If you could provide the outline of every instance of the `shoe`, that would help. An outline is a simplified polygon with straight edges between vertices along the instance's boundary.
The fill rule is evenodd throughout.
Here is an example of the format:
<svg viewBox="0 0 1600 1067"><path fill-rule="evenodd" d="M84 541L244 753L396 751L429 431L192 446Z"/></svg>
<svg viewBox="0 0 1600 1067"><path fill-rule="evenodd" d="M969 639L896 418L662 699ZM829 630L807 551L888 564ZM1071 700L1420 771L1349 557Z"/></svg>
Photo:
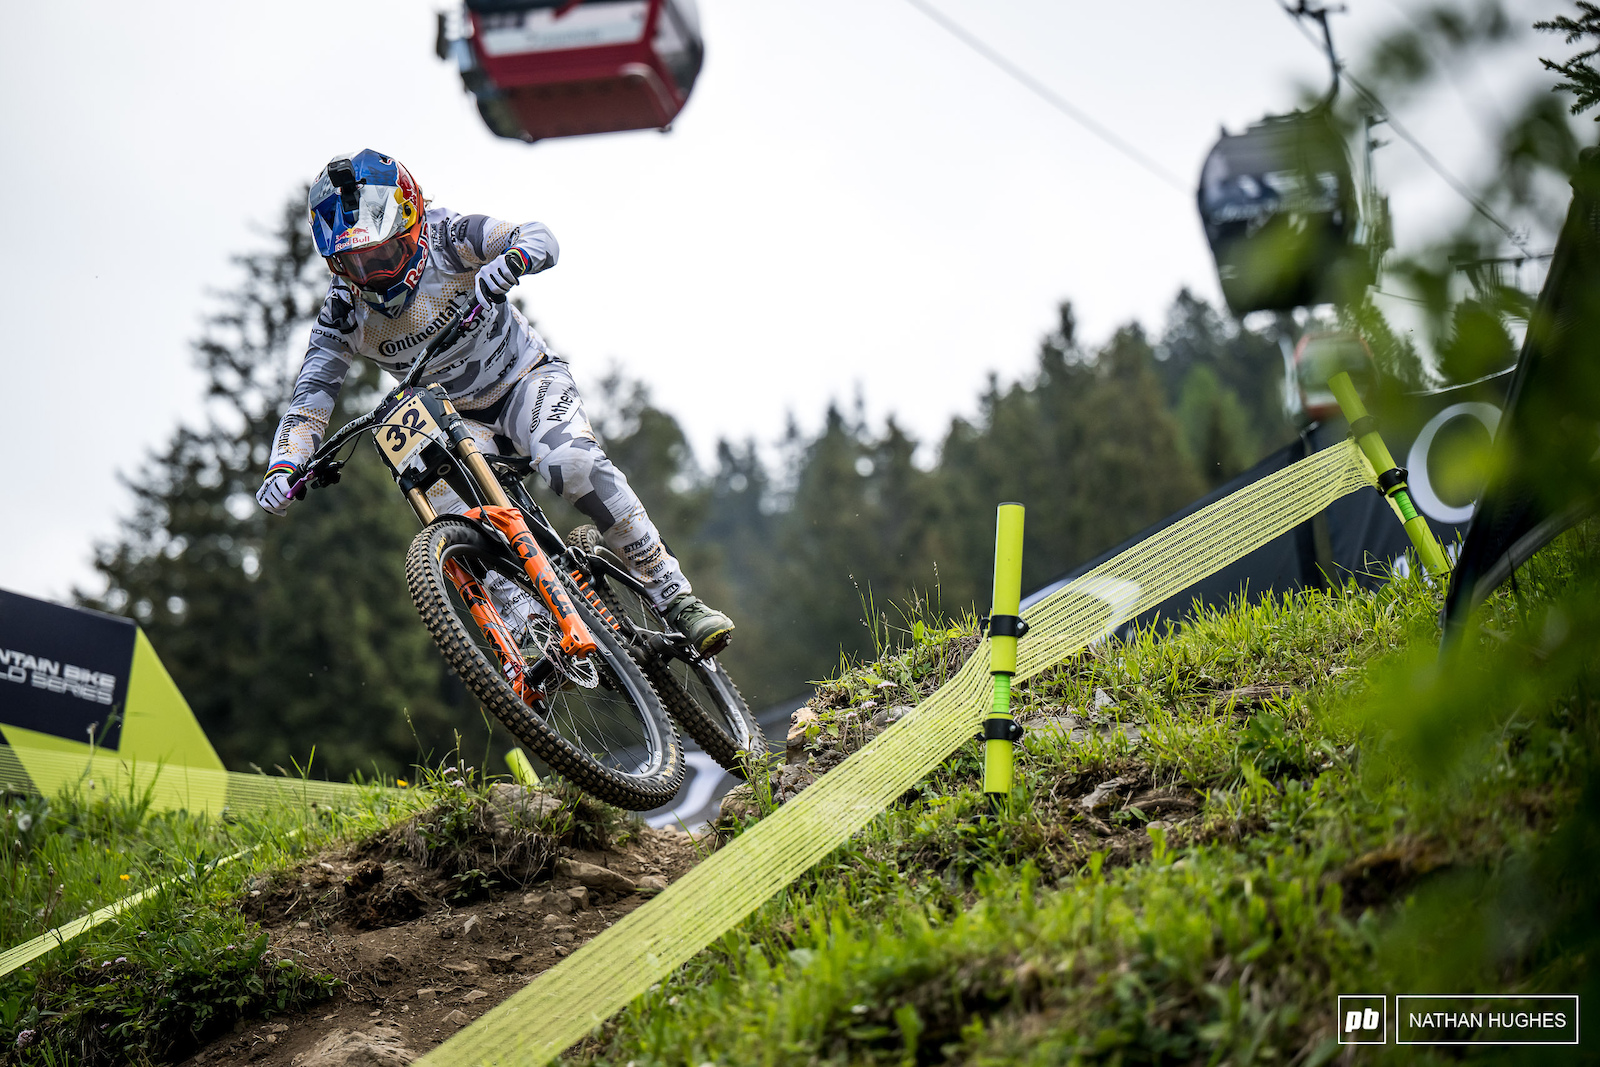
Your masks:
<svg viewBox="0 0 1600 1067"><path fill-rule="evenodd" d="M692 594L684 593L673 599L665 608L665 617L668 623L688 637L691 644L701 656L711 656L726 648L736 627L729 617L711 608Z"/></svg>

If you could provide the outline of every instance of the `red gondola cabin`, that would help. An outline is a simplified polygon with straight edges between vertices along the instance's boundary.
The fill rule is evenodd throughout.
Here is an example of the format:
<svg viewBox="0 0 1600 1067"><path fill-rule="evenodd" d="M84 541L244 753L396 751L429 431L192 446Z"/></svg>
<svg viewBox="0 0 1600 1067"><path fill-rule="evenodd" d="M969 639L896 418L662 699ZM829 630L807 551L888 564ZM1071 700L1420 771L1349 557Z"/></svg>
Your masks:
<svg viewBox="0 0 1600 1067"><path fill-rule="evenodd" d="M441 15L440 55L453 55L486 123L497 135L532 142L543 138L650 128L666 129L685 104L702 65L704 48L694 0L466 0L464 37L448 40Z"/></svg>

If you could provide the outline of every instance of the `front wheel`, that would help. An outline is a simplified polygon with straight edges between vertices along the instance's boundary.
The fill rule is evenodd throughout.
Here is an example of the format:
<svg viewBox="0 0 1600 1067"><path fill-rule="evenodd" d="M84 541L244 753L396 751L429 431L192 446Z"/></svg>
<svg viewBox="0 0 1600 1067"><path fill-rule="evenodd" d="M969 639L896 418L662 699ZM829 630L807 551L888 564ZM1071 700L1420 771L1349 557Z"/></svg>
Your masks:
<svg viewBox="0 0 1600 1067"><path fill-rule="evenodd" d="M424 528L414 540L407 555L407 577L412 598L429 632L457 675L508 730L555 772L597 798L630 810L649 810L672 801L684 777L684 762L680 743L649 682L610 627L602 623L575 588L568 593L596 641L598 651L585 660L564 661L557 647L544 654L508 633L493 591L515 587L529 594L533 588L519 564L473 522L447 517Z"/></svg>
<svg viewBox="0 0 1600 1067"><path fill-rule="evenodd" d="M685 647L670 648L651 637L671 632L671 627L636 583L595 570L594 591L616 618L630 642L629 647L673 718L722 767L743 778L748 764L759 762L767 753L766 740L733 680L715 657L700 657ZM604 546L597 528L586 524L568 533L568 543L620 570L626 570L620 559Z"/></svg>

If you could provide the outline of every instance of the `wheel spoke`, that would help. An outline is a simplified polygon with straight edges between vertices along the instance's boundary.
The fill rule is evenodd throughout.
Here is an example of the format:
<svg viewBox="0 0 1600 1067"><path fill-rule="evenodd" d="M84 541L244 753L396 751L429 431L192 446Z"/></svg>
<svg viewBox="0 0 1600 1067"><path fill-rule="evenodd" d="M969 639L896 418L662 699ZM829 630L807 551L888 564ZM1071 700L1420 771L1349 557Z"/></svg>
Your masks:
<svg viewBox="0 0 1600 1067"><path fill-rule="evenodd" d="M477 652L515 690L525 706L571 746L600 766L628 776L659 773L663 742L659 728L637 707L629 686L617 677L616 667L606 652L598 649L586 662L569 660L559 649L559 634L537 601L528 634L506 632L520 628L520 618L504 618L496 583L487 580L491 571L526 592L533 589L524 574L469 543L450 544L437 558L443 582L439 583L452 612ZM525 673L542 658L548 658L551 670L538 688L520 684Z"/></svg>

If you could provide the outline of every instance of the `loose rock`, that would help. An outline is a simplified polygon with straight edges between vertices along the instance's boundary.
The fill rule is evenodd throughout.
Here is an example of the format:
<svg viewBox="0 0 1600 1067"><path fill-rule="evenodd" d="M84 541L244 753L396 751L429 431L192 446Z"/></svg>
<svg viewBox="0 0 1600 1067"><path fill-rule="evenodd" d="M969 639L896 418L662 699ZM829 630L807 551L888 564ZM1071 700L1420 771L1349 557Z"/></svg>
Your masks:
<svg viewBox="0 0 1600 1067"><path fill-rule="evenodd" d="M791 764L783 767L778 774L774 789L775 798L780 805L791 800L816 780L816 776L809 768L801 764Z"/></svg>
<svg viewBox="0 0 1600 1067"><path fill-rule="evenodd" d="M558 872L592 889L621 893L631 893L636 887L636 883L626 876L606 868L580 861L563 858L556 863Z"/></svg>
<svg viewBox="0 0 1600 1067"><path fill-rule="evenodd" d="M405 1046L397 1033L379 1031L360 1033L337 1028L309 1051L295 1056L291 1061L292 1067L405 1067L417 1059L417 1054Z"/></svg>
<svg viewBox="0 0 1600 1067"><path fill-rule="evenodd" d="M501 783L491 787L488 802L492 830L498 835L518 829L532 829L538 821L559 811L562 806L561 801L547 793L515 784Z"/></svg>
<svg viewBox="0 0 1600 1067"><path fill-rule="evenodd" d="M808 705L803 705L791 714L790 726L786 739L788 746L803 745L806 739L809 727L815 724L820 726L820 719L816 711Z"/></svg>
<svg viewBox="0 0 1600 1067"><path fill-rule="evenodd" d="M1098 809L1110 804L1117 789L1132 784L1131 780L1119 776L1097 786L1087 795L1078 802L1085 812L1093 813Z"/></svg>
<svg viewBox="0 0 1600 1067"><path fill-rule="evenodd" d="M719 821L725 819L736 821L742 821L759 813L752 786L748 783L741 783L729 791L724 797L719 807Z"/></svg>

